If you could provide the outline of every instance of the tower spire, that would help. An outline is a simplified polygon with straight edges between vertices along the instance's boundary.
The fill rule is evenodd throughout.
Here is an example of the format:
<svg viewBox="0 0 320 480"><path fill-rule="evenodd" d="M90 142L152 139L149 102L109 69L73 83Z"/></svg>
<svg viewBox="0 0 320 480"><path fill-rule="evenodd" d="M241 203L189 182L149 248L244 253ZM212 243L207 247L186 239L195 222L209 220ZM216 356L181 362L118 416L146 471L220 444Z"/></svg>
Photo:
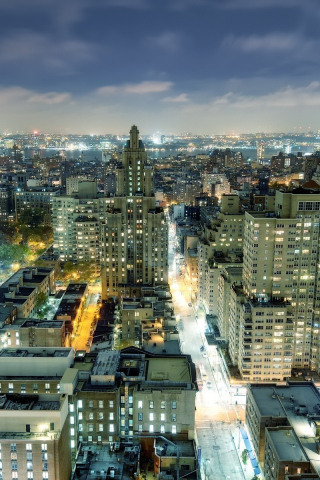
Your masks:
<svg viewBox="0 0 320 480"><path fill-rule="evenodd" d="M133 125L131 128L130 133L130 148L133 149L139 148L139 131L137 127L138 126Z"/></svg>

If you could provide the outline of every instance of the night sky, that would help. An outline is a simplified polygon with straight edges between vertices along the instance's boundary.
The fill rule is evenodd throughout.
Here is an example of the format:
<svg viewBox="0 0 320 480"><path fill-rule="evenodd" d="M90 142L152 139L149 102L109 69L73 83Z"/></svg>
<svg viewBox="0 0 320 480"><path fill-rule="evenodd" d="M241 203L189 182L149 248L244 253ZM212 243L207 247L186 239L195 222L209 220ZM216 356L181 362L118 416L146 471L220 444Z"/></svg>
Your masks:
<svg viewBox="0 0 320 480"><path fill-rule="evenodd" d="M183 131L210 134L214 133L285 132L316 130L320 129L320 0L3 0L0 6L0 132L33 131L64 133L126 133L134 122L142 133L179 133Z"/></svg>

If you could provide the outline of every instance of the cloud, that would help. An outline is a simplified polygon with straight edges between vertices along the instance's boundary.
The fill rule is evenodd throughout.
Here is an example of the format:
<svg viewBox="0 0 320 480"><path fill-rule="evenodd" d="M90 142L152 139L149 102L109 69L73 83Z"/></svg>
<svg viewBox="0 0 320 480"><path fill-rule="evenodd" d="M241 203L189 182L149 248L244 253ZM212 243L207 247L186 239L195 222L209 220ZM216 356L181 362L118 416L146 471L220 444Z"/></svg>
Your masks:
<svg viewBox="0 0 320 480"><path fill-rule="evenodd" d="M246 52L284 52L300 48L303 43L300 35L296 34L271 33L264 35L254 35L238 37L235 37L231 35L225 38L222 43L222 47L233 49L237 49Z"/></svg>
<svg viewBox="0 0 320 480"><path fill-rule="evenodd" d="M105 86L98 89L95 91L100 95L125 94L137 94L141 95L153 93L158 93L168 91L172 87L173 83L166 81L145 81L135 84L125 84L117 86Z"/></svg>
<svg viewBox="0 0 320 480"><path fill-rule="evenodd" d="M35 94L30 96L27 100L30 103L35 103L51 105L55 104L64 103L69 100L72 98L71 97L70 93L65 93L47 92L49 93L41 94Z"/></svg>
<svg viewBox="0 0 320 480"><path fill-rule="evenodd" d="M95 48L87 43L80 40L52 38L51 37L32 32L20 31L14 35L6 37L0 41L0 63L14 63L18 62L30 64L32 61L45 67L51 69L61 69L67 72L73 70L76 65L84 61L88 61L95 57Z"/></svg>
<svg viewBox="0 0 320 480"><path fill-rule="evenodd" d="M17 86L12 86L14 87L2 88L0 86L0 105L8 105L13 104L17 105L25 103L28 104L41 104L52 105L57 104L64 103L71 100L71 94L67 92L51 92L41 93L37 92Z"/></svg>
<svg viewBox="0 0 320 480"><path fill-rule="evenodd" d="M219 0L215 3L223 8L230 9L258 9L279 7L290 8L297 7L297 6L301 7L303 3L301 0L225 0L222 2Z"/></svg>
<svg viewBox="0 0 320 480"><path fill-rule="evenodd" d="M211 103L211 107L220 107L218 106L246 109L251 108L274 108L311 107L316 107L320 105L320 81L315 81L306 86L298 87L287 86L281 89L280 90L263 95L251 96L245 96L230 92L220 97L215 98Z"/></svg>
<svg viewBox="0 0 320 480"><path fill-rule="evenodd" d="M148 44L155 47L174 53L178 51L180 48L181 44L181 40L180 35L174 32L166 31L168 32L164 32L157 36L152 36L148 38Z"/></svg>
<svg viewBox="0 0 320 480"><path fill-rule="evenodd" d="M186 93L183 93L179 95L174 97L167 97L162 100L163 102L176 103L182 103L190 101Z"/></svg>

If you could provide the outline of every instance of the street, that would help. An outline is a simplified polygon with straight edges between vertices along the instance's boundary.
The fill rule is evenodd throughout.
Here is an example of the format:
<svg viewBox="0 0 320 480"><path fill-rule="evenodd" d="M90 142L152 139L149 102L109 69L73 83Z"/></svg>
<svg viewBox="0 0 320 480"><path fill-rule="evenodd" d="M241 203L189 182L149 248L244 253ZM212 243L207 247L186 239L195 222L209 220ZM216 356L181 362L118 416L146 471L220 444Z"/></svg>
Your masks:
<svg viewBox="0 0 320 480"><path fill-rule="evenodd" d="M92 329L92 323L96 321L99 312L97 306L98 295L96 286L89 286L89 293L85 301L85 303L81 318L75 333L72 339L72 347L76 350L86 350L88 353L90 350L92 340L92 336L90 336L90 332Z"/></svg>
<svg viewBox="0 0 320 480"><path fill-rule="evenodd" d="M198 391L196 398L196 439L197 447L201 449L201 468L202 478L206 480L224 480L228 478L243 480L251 480L254 474L250 465L244 467L241 462L239 456L245 447L240 438L238 425L240 420L244 422L245 409L240 405L232 405L228 386L224 383L220 368L216 346L208 346L204 333L206 325L205 314L194 305L192 296L193 288L188 278L187 273L183 273L177 260L181 256L174 253L174 241L172 238L169 242L169 279L180 338L183 353L191 354L193 362L198 366L202 374L203 388ZM203 346L205 347L204 352L199 349Z"/></svg>

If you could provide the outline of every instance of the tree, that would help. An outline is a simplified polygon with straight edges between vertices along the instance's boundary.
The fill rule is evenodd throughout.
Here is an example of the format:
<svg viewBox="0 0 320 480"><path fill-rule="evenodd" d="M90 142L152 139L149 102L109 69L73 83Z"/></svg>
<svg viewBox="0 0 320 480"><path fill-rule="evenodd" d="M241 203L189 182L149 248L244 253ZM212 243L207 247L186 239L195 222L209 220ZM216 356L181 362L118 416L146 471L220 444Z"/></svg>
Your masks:
<svg viewBox="0 0 320 480"><path fill-rule="evenodd" d="M39 226L44 224L45 212L42 210L38 208L30 209L30 208L22 211L19 216L19 225L22 226L27 226L35 228L39 227Z"/></svg>
<svg viewBox="0 0 320 480"><path fill-rule="evenodd" d="M247 449L244 449L241 454L243 464L246 465L247 463L247 461L249 457L249 453Z"/></svg>
<svg viewBox="0 0 320 480"><path fill-rule="evenodd" d="M11 244L0 244L0 262L5 264L18 263L23 263L26 259L26 257L30 254L30 250L27 246L23 245Z"/></svg>
<svg viewBox="0 0 320 480"><path fill-rule="evenodd" d="M44 292L40 292L38 295L36 303L36 313L38 317L38 318L42 319L47 315L51 308L49 304L48 303L48 297Z"/></svg>

